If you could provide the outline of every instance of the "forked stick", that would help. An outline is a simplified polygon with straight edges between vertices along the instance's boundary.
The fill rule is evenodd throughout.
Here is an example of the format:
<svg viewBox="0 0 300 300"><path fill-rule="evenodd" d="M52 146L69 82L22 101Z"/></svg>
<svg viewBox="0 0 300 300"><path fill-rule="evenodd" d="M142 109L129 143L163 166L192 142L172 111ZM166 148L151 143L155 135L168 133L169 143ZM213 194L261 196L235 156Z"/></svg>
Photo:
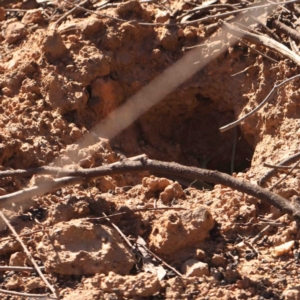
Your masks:
<svg viewBox="0 0 300 300"><path fill-rule="evenodd" d="M223 185L255 197L276 207L284 213L286 213L297 219L300 219L300 211L290 202L286 199L257 185L252 184L245 180L235 178L227 174L216 171L184 166L173 162L171 163L148 159L143 157L141 160L137 161L126 160L122 162L90 169L74 170L62 170L62 172L68 172L68 175L74 177L55 179L60 181L59 187L68 186L72 180L77 183L107 175L121 174L128 172L137 172L146 170L164 175L176 175L193 180L195 179ZM39 187L35 187L35 193L40 195L49 191L43 187L45 186ZM9 195L0 196L0 205L2 200L13 202L15 200L14 196L9 199ZM27 199L25 191L23 191L22 196L23 201ZM45 170L49 172L49 170L46 166ZM30 195L32 195L32 191L29 191Z"/></svg>

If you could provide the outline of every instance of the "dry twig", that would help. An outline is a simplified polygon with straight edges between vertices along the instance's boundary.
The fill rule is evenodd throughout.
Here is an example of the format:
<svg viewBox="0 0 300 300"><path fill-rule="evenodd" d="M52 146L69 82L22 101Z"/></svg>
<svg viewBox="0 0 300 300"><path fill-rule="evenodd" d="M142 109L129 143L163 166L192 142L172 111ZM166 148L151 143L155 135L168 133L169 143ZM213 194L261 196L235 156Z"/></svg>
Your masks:
<svg viewBox="0 0 300 300"><path fill-rule="evenodd" d="M272 227L277 226L275 227L284 226L279 220L281 219L279 218L276 220L272 221L270 220L271 223L269 225L265 220L263 225L268 225L262 229L256 236L251 239L251 243L253 244L255 243L265 235L265 233L269 231Z"/></svg>
<svg viewBox="0 0 300 300"><path fill-rule="evenodd" d="M266 36L259 35L248 32L237 27L231 24L229 24L221 20L219 20L219 24L229 32L233 34L239 38L242 38L247 40L256 44L262 45L278 52L284 56L295 62L298 65L300 65L300 56L299 56L282 44Z"/></svg>
<svg viewBox="0 0 300 300"><path fill-rule="evenodd" d="M37 229L39 230L32 231L28 233L20 234L19 237L24 236L30 235L34 233L42 231L42 229ZM7 240L16 239L16 237L5 237L7 238L0 239L0 242L2 242Z"/></svg>
<svg viewBox="0 0 300 300"><path fill-rule="evenodd" d="M0 266L0 272L11 271L20 272L31 271L29 272L35 271L35 268L31 267L17 266ZM45 267L40 267L40 269L42 269Z"/></svg>
<svg viewBox="0 0 300 300"><path fill-rule="evenodd" d="M176 26L189 25L203 22L208 20L217 18L218 19L228 16L246 12L250 10L254 10L261 9L268 7L275 6L282 4L285 4L294 3L300 0L288 0L290 1L286 1L275 3L271 3L255 6L239 9L233 11L222 13L215 15L207 16L203 18L195 20L185 22L181 23L157 23L137 22L137 23L142 26L160 26L169 27ZM78 5L67 0L62 0L65 2L91 14L94 14L99 16L104 17L123 23L128 21L123 19L117 18L103 13L99 13L82 7Z"/></svg>
<svg viewBox="0 0 300 300"><path fill-rule="evenodd" d="M280 39L277 34L262 22L257 18L251 14L250 16L252 20L253 19L257 24L257 25L261 26L268 35L277 41L280 42Z"/></svg>
<svg viewBox="0 0 300 300"><path fill-rule="evenodd" d="M264 163L263 166L266 167L273 168L279 170L285 171L289 170L294 166L286 166L274 165L266 163ZM295 169L299 169L300 167L296 167Z"/></svg>
<svg viewBox="0 0 300 300"><path fill-rule="evenodd" d="M294 52L298 55L300 55L300 52L298 47L295 42L295 41L292 40L290 36L289 39L290 46L293 52Z"/></svg>
<svg viewBox="0 0 300 300"><path fill-rule="evenodd" d="M144 245L142 244L140 244L138 245L142 247L157 260L167 267L167 268L171 269L174 273L181 277L182 277L182 274L179 272L174 268L168 264L163 260L155 254Z"/></svg>
<svg viewBox="0 0 300 300"><path fill-rule="evenodd" d="M103 212L102 214L105 216L106 220L108 220L115 229L120 235L130 248L130 249L135 250L134 247L129 240L123 233L119 228L118 226L113 223L107 215Z"/></svg>
<svg viewBox="0 0 300 300"><path fill-rule="evenodd" d="M162 211L169 210L188 210L188 209L181 207L158 207L156 208L143 208L135 209L128 211L111 214L107 216L101 217L89 217L84 219L87 220L96 220L107 219L111 217L114 217L122 215L129 213L135 212L150 211L155 211L164 210Z"/></svg>
<svg viewBox="0 0 300 300"><path fill-rule="evenodd" d="M273 169L267 172L262 176L258 182L259 185L262 186L266 183L268 179L277 173L277 169ZM287 164L295 162L299 159L300 159L300 152L297 153L285 159L278 164L276 165L280 166L283 166Z"/></svg>
<svg viewBox="0 0 300 300"><path fill-rule="evenodd" d="M273 62L278 63L278 61L265 54L260 51L256 49L250 45L246 43L240 39L239 40L240 42L248 47L249 49L270 60Z"/></svg>
<svg viewBox="0 0 300 300"><path fill-rule="evenodd" d="M82 182L86 180L95 179L99 177L107 175L120 174L128 172L137 172L146 170L160 174L167 175L179 175L182 177L193 180L197 179L198 180L224 185L255 197L274 206L300 220L300 212L294 205L284 198L278 195L260 187L252 184L244 180L238 179L221 172L193 167L189 167L174 163L163 162L144 158L139 161L126 160L122 162L90 169L74 170L69 170L61 169L61 175L65 172L74 177L66 177L55 180L61 184L56 184L55 187L62 188L60 187ZM41 195L49 190L45 190L45 186L37 187L34 187L34 193L30 188L28 193L24 190L20 192L24 201L29 195L31 197L37 194ZM16 199L10 193L9 195L0 196L0 204L3 199L13 202ZM45 166L45 171L49 173L49 168ZM51 182L52 191L54 188L53 182ZM37 168L41 171L43 168ZM31 169L28 173L32 173Z"/></svg>
<svg viewBox="0 0 300 300"><path fill-rule="evenodd" d="M65 177L57 179L47 182L38 186L35 186L28 188L12 193L6 195L0 196L0 202L3 206L1 207L18 204L22 206L25 204L29 206L34 204L32 197L44 195L46 193L57 190L66 186L78 184L84 182L84 178L76 177ZM26 199L27 203L24 202Z"/></svg>
<svg viewBox="0 0 300 300"><path fill-rule="evenodd" d="M189 10L183 14L177 17L176 20L178 21L182 20L182 24L183 23L191 17L198 13L206 11L210 11L215 8L227 8L233 10L237 10L233 5L227 4L216 4L206 5L206 2L203 3L203 4L194 8ZM216 16L218 16L217 14Z"/></svg>
<svg viewBox="0 0 300 300"><path fill-rule="evenodd" d="M0 216L3 220L6 225L11 231L21 245L24 251L36 270L39 275L46 285L50 290L55 298L56 299L58 299L58 297L55 289L49 282L41 271L39 267L35 261L31 254L22 240L12 226L8 220L3 213L4 212L0 212Z"/></svg>
<svg viewBox="0 0 300 300"><path fill-rule="evenodd" d="M74 7L68 11L61 17L55 22L54 28L56 28L58 25L60 23L68 16L74 12L74 11L78 9L78 7L76 6ZM86 4L86 2L87 4L89 0L85 0L81 3L76 4L80 7Z"/></svg>
<svg viewBox="0 0 300 300"><path fill-rule="evenodd" d="M286 8L282 5L279 5L279 6L282 10L286 12L291 13L291 11ZM270 3L274 4L276 3L270 0L266 0Z"/></svg>
<svg viewBox="0 0 300 300"><path fill-rule="evenodd" d="M248 71L249 70L258 66L253 65L249 65L251 66L247 67L241 71L238 72L231 75L231 77L234 77Z"/></svg>
<svg viewBox="0 0 300 300"><path fill-rule="evenodd" d="M298 31L292 28L277 20L274 20L272 23L273 27L274 27L285 34L289 37L290 37L294 40L298 42L300 42L300 35Z"/></svg>
<svg viewBox="0 0 300 300"><path fill-rule="evenodd" d="M285 174L285 176L279 180L273 185L268 189L271 191L276 187L276 186L287 178L287 176L291 174L295 168L297 168L300 162L300 159L289 171L289 172Z"/></svg>
<svg viewBox="0 0 300 300"><path fill-rule="evenodd" d="M246 119L248 118L256 112L262 107L270 100L271 100L278 88L279 88L284 85L290 81L300 77L300 74L299 74L285 80L279 84L275 84L271 91L269 93L263 101L254 109L245 115L241 118L227 125L220 128L218 129L222 132L224 132L238 125Z"/></svg>
<svg viewBox="0 0 300 300"><path fill-rule="evenodd" d="M19 292L12 291L1 289L0 288L0 293L5 294L12 295L16 296L25 297L28 299L38 298L49 299L58 299L52 297L47 294L35 294Z"/></svg>
<svg viewBox="0 0 300 300"><path fill-rule="evenodd" d="M268 225L260 231L256 236L251 239L251 243L253 244L257 242L258 240L264 236L264 234L272 228L272 225Z"/></svg>

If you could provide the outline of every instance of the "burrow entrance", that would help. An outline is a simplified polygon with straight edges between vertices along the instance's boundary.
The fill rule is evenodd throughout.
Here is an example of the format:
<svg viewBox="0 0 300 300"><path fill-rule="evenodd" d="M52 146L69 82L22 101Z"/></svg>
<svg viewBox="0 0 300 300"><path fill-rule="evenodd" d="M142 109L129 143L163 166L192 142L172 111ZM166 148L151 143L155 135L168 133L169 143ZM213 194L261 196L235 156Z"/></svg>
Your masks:
<svg viewBox="0 0 300 300"><path fill-rule="evenodd" d="M219 132L219 128L236 119L233 110L220 111L216 102L202 95L198 89L191 88L179 93L175 92L150 110L131 126L116 137L110 142L114 151L120 151L128 157L144 153L151 158L166 161L175 161L184 165L193 166L215 170L231 174L232 166L234 172L242 172L250 167L254 149L245 139L239 127L223 133ZM233 156L233 147L235 152Z"/></svg>

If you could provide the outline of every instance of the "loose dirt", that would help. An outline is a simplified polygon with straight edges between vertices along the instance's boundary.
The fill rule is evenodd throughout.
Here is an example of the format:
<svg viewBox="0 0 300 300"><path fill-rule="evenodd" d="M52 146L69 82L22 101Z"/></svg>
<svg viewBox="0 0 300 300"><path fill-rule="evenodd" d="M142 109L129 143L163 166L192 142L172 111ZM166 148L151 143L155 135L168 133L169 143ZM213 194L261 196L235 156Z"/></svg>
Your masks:
<svg viewBox="0 0 300 300"><path fill-rule="evenodd" d="M185 165L222 171L255 184L269 169L263 166L264 162L275 164L300 151L300 121L299 80L292 81L278 90L268 104L233 130L221 133L219 128L250 112L265 98L275 83L297 74L298 66L277 53L262 46L251 45L279 62L273 61L259 54L241 42L229 47L231 35L218 39L222 31L219 27L196 23L184 26L148 26L140 23L168 23L175 19L171 13L191 9L193 5L183 1L170 1L163 4L130 0L123 3L88 1L81 6L127 21L123 22L77 9L60 21L65 13L73 8L72 4L64 1L48 2L25 0L11 2L5 0L0 8L0 161L1 169L24 169L50 165L66 168L90 168L117 162L140 153L159 160L178 162ZM80 185L70 186L34 199L34 205L9 203L1 208L16 230L28 248L61 299L300 299L299 243L300 235L298 223L275 208L257 199L220 185L209 188L194 182L160 177L148 172L141 172L103 177ZM93 129L97 125L155 78L191 51L196 44L200 59L208 59L216 48L224 50L197 72L119 133L108 140ZM9 271L0 272L0 288L23 293L45 294L50 292L35 271ZM19 243L12 238L8 229L1 223L0 266L32 266ZM51 180L51 176L37 175L33 177L6 177L0 179L0 194L4 195ZM272 191L296 203L300 198L300 172L292 174ZM134 247L143 243L146 247L131 248L112 224L102 214L124 213L110 218ZM264 187L268 188L285 174L280 172L268 180ZM1 299L32 299L27 297L1 294ZM88 144L79 142L89 133ZM219 1L225 4L233 4L237 1ZM114 120L113 127L124 120ZM273 14L285 13L278 8ZM130 113L121 117L130 119Z"/></svg>

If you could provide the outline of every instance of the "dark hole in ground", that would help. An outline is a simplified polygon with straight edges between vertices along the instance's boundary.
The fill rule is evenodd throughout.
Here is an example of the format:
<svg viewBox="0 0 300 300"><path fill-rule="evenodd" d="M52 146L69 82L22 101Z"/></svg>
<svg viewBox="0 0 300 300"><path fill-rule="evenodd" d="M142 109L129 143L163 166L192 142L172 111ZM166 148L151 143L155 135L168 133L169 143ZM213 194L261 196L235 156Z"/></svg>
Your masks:
<svg viewBox="0 0 300 300"><path fill-rule="evenodd" d="M151 158L166 161L175 161L184 165L193 166L215 170L231 174L232 164L234 172L243 172L250 166L254 150L252 146L248 144L241 131L238 126L237 128L221 133L219 128L237 119L236 118L233 111L219 111L215 102L208 98L204 97L198 92L194 90L190 90L179 96L173 94L150 110L129 128L124 131L111 141L113 149L124 153L128 157L144 153ZM235 155L231 154L235 146Z"/></svg>
<svg viewBox="0 0 300 300"><path fill-rule="evenodd" d="M74 110L72 111L70 111L64 114L63 117L70 123L75 123L76 121L76 111Z"/></svg>

